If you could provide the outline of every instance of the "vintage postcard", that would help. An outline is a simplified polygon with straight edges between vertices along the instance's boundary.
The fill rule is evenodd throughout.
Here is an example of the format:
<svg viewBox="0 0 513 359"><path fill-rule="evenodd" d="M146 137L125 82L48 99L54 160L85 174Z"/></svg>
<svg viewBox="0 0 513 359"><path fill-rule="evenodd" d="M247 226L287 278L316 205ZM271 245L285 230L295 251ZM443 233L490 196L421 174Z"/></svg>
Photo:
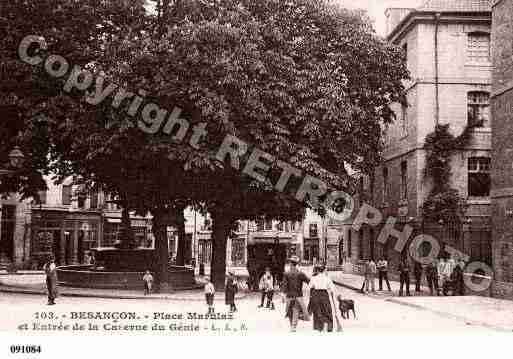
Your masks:
<svg viewBox="0 0 513 359"><path fill-rule="evenodd" d="M12 358L45 358L45 341L27 338L80 336L181 337L216 335L242 337L249 334L322 335L343 340L344 336L397 332L405 334L486 335L513 331L513 108L513 0L29 0L0 2L0 281L1 333L18 336L1 348Z"/></svg>

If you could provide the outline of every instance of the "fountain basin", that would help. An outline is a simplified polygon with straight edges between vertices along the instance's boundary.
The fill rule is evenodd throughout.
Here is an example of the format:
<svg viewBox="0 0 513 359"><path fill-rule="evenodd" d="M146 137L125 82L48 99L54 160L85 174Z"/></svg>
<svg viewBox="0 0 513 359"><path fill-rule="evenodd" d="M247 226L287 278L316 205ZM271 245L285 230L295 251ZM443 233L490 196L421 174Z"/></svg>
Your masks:
<svg viewBox="0 0 513 359"><path fill-rule="evenodd" d="M61 266L57 268L57 273L58 283L64 286L101 289L134 289L142 291L144 287L142 278L146 270L153 270L155 263L155 250L146 248L128 249L112 248L98 248L92 249L95 259L95 265L75 265ZM179 266L170 266L168 268L168 276L167 287L171 290L176 290L197 288L194 276L194 272L192 268Z"/></svg>
<svg viewBox="0 0 513 359"><path fill-rule="evenodd" d="M143 290L143 279L144 272L134 272L122 271L118 272L95 269L93 265L72 265L68 266L61 266L57 268L57 276L59 285L74 287L104 289L122 289ZM170 290L180 290L198 288L194 278L194 272L191 268L175 266L170 266L168 273L168 281Z"/></svg>

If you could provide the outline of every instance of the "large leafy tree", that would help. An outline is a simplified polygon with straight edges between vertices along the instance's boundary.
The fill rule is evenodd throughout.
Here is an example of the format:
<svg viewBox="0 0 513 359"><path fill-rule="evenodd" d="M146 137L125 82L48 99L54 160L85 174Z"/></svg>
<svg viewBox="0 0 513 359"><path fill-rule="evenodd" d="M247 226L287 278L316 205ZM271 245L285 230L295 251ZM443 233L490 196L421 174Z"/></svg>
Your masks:
<svg viewBox="0 0 513 359"><path fill-rule="evenodd" d="M70 49L79 62L104 73L107 78L132 90L145 89L147 99L171 111L175 105L183 110L181 116L193 126L204 123L207 134L193 147L188 144L189 137L175 142L159 128L151 134L144 134L126 114L127 102L116 112L106 103L90 107L78 93L64 94L57 89L47 109L53 140L53 158L61 174L70 169L92 183L97 183L133 199L139 208L153 208L155 213L176 208L176 204L190 203L201 204L214 218L214 244L213 275L218 288L224 284L226 239L234 220L264 215L288 218L296 216L304 205L284 195L294 194L300 180L292 180L283 193L273 191L280 168L279 159L338 188L346 188L350 183L344 166L365 170L373 166L379 157L381 124L392 120L387 104L402 98L404 90L401 82L407 75L399 50L377 38L363 15L312 0L277 1L221 0L212 2L182 0L158 2L158 16L127 17L126 28L113 27L109 42L101 25L93 49ZM264 184L243 176L227 162L220 163L216 156L220 145L228 133L273 155L269 177ZM101 128L111 120L119 124L108 129ZM167 186L160 181L167 175L172 177ZM146 170L154 179L140 176Z"/></svg>
<svg viewBox="0 0 513 359"><path fill-rule="evenodd" d="M0 50L0 112L2 119L0 126L0 162L5 162L7 155L14 145L19 145L26 156L25 164L22 169L2 181L1 193L21 192L27 196L35 196L37 191L46 187L41 175L48 173L49 158L48 153L51 146L48 122L48 112L58 110L58 102L55 109L50 109L52 99L61 96L62 82L58 87L53 79L49 79L42 67L33 67L21 61L18 55L18 48L22 39L29 35L36 35L44 37L48 44L48 52L64 56L70 63L83 66L97 62L108 63L112 59L109 55L109 49L118 47L142 27L144 19L143 1L133 1L117 0L112 1L90 0L83 1L61 0L48 0L32 1L14 0L0 2L0 35L2 43ZM62 117L49 119L55 121L67 117L62 113Z"/></svg>

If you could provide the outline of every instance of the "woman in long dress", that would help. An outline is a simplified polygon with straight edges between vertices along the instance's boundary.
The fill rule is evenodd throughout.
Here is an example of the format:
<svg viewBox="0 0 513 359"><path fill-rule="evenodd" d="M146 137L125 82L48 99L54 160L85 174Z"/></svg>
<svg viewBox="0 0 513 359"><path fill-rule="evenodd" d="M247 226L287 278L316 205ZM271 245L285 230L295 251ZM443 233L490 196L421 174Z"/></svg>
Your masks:
<svg viewBox="0 0 513 359"><path fill-rule="evenodd" d="M324 266L321 266L317 269L318 273L310 279L310 296L309 310L313 315L313 329L322 332L327 325L327 332L333 332L334 317L335 314L332 308L332 301L335 290L333 283L327 274Z"/></svg>

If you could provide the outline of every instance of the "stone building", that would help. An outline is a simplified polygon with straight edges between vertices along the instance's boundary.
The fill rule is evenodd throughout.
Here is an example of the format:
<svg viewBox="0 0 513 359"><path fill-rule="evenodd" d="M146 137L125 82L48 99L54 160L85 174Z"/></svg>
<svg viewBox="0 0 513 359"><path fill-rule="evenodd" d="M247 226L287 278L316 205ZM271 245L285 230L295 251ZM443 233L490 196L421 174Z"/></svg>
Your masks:
<svg viewBox="0 0 513 359"><path fill-rule="evenodd" d="M492 206L493 250L493 267L495 276L492 288L492 294L499 297L513 298L513 140L513 4L513 0L495 0L493 6L492 48L493 58L492 111L493 146L492 167Z"/></svg>
<svg viewBox="0 0 513 359"><path fill-rule="evenodd" d="M488 0L428 0L416 9L392 8L386 11L388 33L387 40L403 48L411 78L405 85L407 90L406 103L391 106L396 116L395 122L385 129L385 147L382 165L375 169L374 175L361 177L360 192L366 194L362 199L381 211L385 220L390 216L398 219L396 227L400 232L406 223L416 231L433 235L442 243L448 244L476 259L491 263L490 216L490 183L491 123L489 113L492 68L490 51L491 7ZM464 224L444 223L429 223L424 220L421 209L433 186L432 180L424 175L426 164L425 140L427 135L433 132L437 123L450 125L449 129L454 136L459 136L468 125L474 125L470 138L465 147L457 150L450 158L452 175L451 184L467 202ZM401 255L393 250L393 240L389 239L385 247L375 241L382 226L364 226L358 232L347 227L344 232L344 243L350 262L355 263L370 257L376 258L386 254L394 267Z"/></svg>

